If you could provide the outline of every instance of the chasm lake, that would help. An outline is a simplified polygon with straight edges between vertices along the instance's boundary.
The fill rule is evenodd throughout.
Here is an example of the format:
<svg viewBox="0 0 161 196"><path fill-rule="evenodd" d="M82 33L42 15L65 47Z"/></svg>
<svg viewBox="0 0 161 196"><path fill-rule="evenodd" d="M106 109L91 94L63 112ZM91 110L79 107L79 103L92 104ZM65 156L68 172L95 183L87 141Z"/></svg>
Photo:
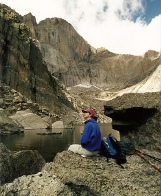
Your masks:
<svg viewBox="0 0 161 196"><path fill-rule="evenodd" d="M25 130L24 133L18 134L9 135L5 135L0 137L0 142L4 144L8 149L12 151L29 150L37 150L47 162L51 162L54 158L57 153L68 149L69 145L77 143L79 143L80 133L83 129L84 128L84 124L77 124L74 129L55 129L49 130L37 129ZM109 134L112 133L119 141L120 137L119 131L112 129L111 123L103 123L98 125L100 125L101 132L103 137L105 137ZM48 135L39 135L39 133L46 132L48 131L51 132L51 131L56 133L58 134Z"/></svg>

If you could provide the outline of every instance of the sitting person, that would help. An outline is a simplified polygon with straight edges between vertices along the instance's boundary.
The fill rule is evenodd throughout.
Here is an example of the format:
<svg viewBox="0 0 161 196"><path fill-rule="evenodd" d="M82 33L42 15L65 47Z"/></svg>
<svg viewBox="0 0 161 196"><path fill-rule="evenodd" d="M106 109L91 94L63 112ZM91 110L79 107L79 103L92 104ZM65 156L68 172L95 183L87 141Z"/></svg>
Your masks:
<svg viewBox="0 0 161 196"><path fill-rule="evenodd" d="M84 156L93 156L99 153L99 151L101 147L101 142L102 138L100 128L97 122L97 117L96 119L95 111L92 109L85 109L87 110L82 110L84 119L85 119L85 123L83 132L81 134L80 140L80 144L73 144L69 146L68 150L81 155Z"/></svg>

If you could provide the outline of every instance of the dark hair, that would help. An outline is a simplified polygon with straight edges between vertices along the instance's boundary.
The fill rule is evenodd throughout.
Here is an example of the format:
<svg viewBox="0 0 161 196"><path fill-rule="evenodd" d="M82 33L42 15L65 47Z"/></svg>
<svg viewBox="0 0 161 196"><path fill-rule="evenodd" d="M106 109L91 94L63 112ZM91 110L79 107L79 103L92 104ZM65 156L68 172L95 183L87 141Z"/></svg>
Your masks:
<svg viewBox="0 0 161 196"><path fill-rule="evenodd" d="M92 117L93 119L97 121L98 117L94 116L96 117Z"/></svg>

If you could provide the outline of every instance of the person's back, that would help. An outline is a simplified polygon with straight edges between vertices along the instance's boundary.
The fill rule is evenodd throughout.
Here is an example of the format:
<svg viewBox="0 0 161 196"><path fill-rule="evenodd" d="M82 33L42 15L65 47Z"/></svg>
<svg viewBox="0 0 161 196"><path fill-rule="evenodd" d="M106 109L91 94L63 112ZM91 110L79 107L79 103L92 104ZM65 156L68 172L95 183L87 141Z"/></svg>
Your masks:
<svg viewBox="0 0 161 196"><path fill-rule="evenodd" d="M95 113L93 109L89 109L85 110L82 110L84 119L85 119L85 124L83 132L81 134L80 141L80 145L78 144L74 144L69 146L68 150L73 152L76 153L87 156L92 156L98 154L99 151L101 147L101 142L102 138L100 128L96 120L94 119L96 118Z"/></svg>

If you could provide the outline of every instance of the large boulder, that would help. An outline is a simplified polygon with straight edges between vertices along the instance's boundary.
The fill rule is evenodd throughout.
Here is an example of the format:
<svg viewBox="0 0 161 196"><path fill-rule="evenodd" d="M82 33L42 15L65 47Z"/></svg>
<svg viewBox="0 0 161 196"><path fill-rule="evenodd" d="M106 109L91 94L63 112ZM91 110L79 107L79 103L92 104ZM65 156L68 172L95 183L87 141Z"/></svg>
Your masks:
<svg viewBox="0 0 161 196"><path fill-rule="evenodd" d="M38 152L38 151L27 150L16 152L11 151L6 148L1 142L0 144L0 178L1 182L0 183L2 184L13 181L16 178L23 175L27 175L39 172L45 164L45 160L42 157Z"/></svg>
<svg viewBox="0 0 161 196"><path fill-rule="evenodd" d="M50 196L58 196L56 195L63 196L71 196L73 195L71 191L68 187L68 186L62 183L56 176L51 174L47 172L39 172L39 173L31 175L25 176L25 175L16 179L11 183L6 184L0 187L0 195L3 196L9 195L24 196L45 196L43 195Z"/></svg>
<svg viewBox="0 0 161 196"><path fill-rule="evenodd" d="M54 196L58 195L62 196L66 195L75 196L81 196L79 195L87 196L91 196L122 195L132 195L130 196L142 195L146 196L153 195L159 195L160 191L160 173L148 164L147 162L136 155L134 155L127 157L127 163L124 164L124 169L117 165L113 159L109 159L107 162L105 157L97 156L85 158L77 154L71 153L73 152L64 151L57 154L53 161L54 162L46 163L41 172L32 175L24 176L15 179L12 183L8 183L0 187L0 195L4 196L15 193L17 196L28 195L35 195L40 196L49 195ZM149 152L155 156L159 156L159 153L153 152Z"/></svg>
<svg viewBox="0 0 161 196"><path fill-rule="evenodd" d="M29 110L19 111L17 111L14 115L10 116L10 118L17 121L26 129L39 129L43 128L45 129L50 127L50 124L47 122L42 118L36 114L34 114L31 110L27 109Z"/></svg>
<svg viewBox="0 0 161 196"><path fill-rule="evenodd" d="M2 109L0 112L0 135L6 135L15 134L19 134L24 132L24 128L21 124L16 121L14 121L6 115L4 113Z"/></svg>
<svg viewBox="0 0 161 196"><path fill-rule="evenodd" d="M52 124L52 128L59 128L63 129L64 127L63 121L57 121Z"/></svg>
<svg viewBox="0 0 161 196"><path fill-rule="evenodd" d="M53 163L47 163L43 169L44 170L56 175L62 182L70 187L73 192L78 193L75 195L98 195L102 196L107 195L142 195L146 196L155 194L157 195L160 190L160 184L158 181L160 177L160 173L153 168L144 161L139 156L135 155L127 157L127 163L124 164L124 169L117 165L113 159L109 159L107 162L105 157L97 156L85 158L71 152L63 151L65 152L58 153L54 159ZM159 156L159 153L154 155ZM152 191L151 187L155 188Z"/></svg>
<svg viewBox="0 0 161 196"><path fill-rule="evenodd" d="M112 118L112 124L113 128L118 130L121 134L121 138L125 137L131 139L135 144L136 145L141 148L145 148L153 150L161 151L160 141L161 127L160 121L161 105L161 96L160 92L149 92L145 93L132 93L124 94L121 96L119 96L112 100L108 101L104 107L105 109L104 114Z"/></svg>

